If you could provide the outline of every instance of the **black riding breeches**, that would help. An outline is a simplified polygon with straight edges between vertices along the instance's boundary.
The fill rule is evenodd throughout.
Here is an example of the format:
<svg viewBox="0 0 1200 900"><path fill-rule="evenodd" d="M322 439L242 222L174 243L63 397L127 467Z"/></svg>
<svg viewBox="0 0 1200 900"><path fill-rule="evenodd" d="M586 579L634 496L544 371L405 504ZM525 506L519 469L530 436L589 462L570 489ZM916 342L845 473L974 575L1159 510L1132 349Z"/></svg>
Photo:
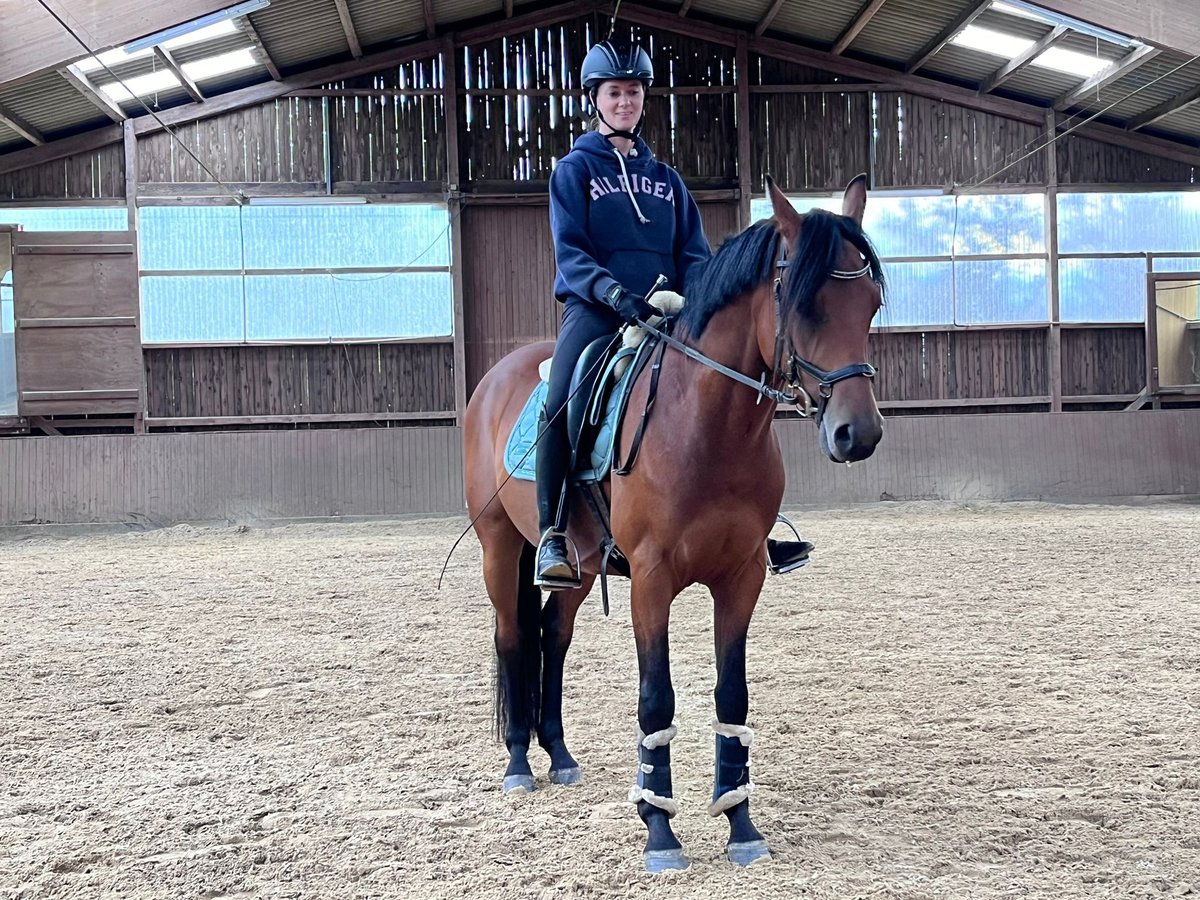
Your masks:
<svg viewBox="0 0 1200 900"><path fill-rule="evenodd" d="M575 364L588 345L597 338L615 335L623 321L610 307L577 299L568 299L564 305L561 326L554 352L554 358L546 401L547 432L539 446L539 453L548 450L553 453L567 454L569 450L566 413L557 414L568 399Z"/></svg>
<svg viewBox="0 0 1200 900"><path fill-rule="evenodd" d="M621 324L620 318L609 308L579 300L568 300L564 306L561 326L555 349L545 408L546 426L538 445L536 472L539 531L543 533L549 528L565 528L569 517L570 495L562 488L569 475L570 447L568 417L564 408L569 398L575 366L588 345L599 337L615 336Z"/></svg>

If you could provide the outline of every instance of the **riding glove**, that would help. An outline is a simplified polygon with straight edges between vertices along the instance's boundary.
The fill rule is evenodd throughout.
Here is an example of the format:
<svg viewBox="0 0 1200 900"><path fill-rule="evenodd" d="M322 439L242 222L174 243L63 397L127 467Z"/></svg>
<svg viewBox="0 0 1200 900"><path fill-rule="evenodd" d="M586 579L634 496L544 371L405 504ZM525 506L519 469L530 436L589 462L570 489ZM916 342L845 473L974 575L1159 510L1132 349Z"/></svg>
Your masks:
<svg viewBox="0 0 1200 900"><path fill-rule="evenodd" d="M604 295L605 300L618 314L624 321L630 324L635 324L640 320L644 320L661 315L661 311L649 303L642 297L624 288L619 284L614 284Z"/></svg>

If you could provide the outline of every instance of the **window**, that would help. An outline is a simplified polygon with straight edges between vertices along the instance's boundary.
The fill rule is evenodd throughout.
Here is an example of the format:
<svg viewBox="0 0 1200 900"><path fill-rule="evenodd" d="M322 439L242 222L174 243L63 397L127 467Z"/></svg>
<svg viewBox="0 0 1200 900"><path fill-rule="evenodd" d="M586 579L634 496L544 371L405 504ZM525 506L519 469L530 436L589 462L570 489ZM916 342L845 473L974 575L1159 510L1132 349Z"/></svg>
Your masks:
<svg viewBox="0 0 1200 900"><path fill-rule="evenodd" d="M917 195L881 192L871 194L862 225L882 258L889 283L889 299L877 322L881 326L938 326L1016 323L1048 321L1044 201L1043 194ZM796 209L805 210L814 206L841 213L841 197L792 197ZM771 215L770 201L761 198L752 202L752 217L757 219Z"/></svg>
<svg viewBox="0 0 1200 900"><path fill-rule="evenodd" d="M1186 271L1200 269L1200 192L1098 193L1063 193L1058 196L1060 263L1060 305L1062 321L1143 322L1146 303L1145 278L1148 268L1145 253L1177 253L1194 255L1154 259L1154 271Z"/></svg>
<svg viewBox="0 0 1200 900"><path fill-rule="evenodd" d="M289 205L210 207L148 207L141 210L142 309L144 342L230 342L327 341L440 336L452 334L453 318L448 211L444 206L429 204Z"/></svg>

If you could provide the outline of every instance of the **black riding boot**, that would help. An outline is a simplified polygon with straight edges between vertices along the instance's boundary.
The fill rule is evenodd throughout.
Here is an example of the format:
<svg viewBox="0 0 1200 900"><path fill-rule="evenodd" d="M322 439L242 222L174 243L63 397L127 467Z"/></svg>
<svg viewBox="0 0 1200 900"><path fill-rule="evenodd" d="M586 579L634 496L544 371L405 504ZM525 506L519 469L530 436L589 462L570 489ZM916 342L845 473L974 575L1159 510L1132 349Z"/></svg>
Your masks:
<svg viewBox="0 0 1200 900"><path fill-rule="evenodd" d="M536 458L536 484L540 541L536 562L535 584L549 589L579 586L580 580L569 558L564 533L569 511L567 491L563 489L567 477L568 451L553 431L545 430L538 446Z"/></svg>

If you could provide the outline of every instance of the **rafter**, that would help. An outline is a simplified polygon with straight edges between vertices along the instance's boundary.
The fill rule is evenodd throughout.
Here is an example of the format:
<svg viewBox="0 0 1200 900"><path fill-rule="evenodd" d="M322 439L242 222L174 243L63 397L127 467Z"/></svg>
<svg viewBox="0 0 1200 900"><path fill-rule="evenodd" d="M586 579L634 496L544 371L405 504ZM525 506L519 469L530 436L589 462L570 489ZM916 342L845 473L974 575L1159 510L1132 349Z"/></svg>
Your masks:
<svg viewBox="0 0 1200 900"><path fill-rule="evenodd" d="M364 54L348 7L347 0L334 0L338 15L352 55L356 59L361 58Z"/></svg>
<svg viewBox="0 0 1200 900"><path fill-rule="evenodd" d="M972 22L990 6L992 0L977 0L966 8L950 23L920 50L904 68L904 74L912 74L923 66L964 28Z"/></svg>
<svg viewBox="0 0 1200 900"><path fill-rule="evenodd" d="M115 122L121 123L128 117L118 104L101 91L74 65L69 65L57 72L86 98Z"/></svg>
<svg viewBox="0 0 1200 900"><path fill-rule="evenodd" d="M783 6L785 0L773 0L771 5L755 28L754 32L755 36L762 36L771 25Z"/></svg>
<svg viewBox="0 0 1200 900"><path fill-rule="evenodd" d="M39 131L16 114L4 106L0 106L0 124L5 125L32 143L38 146L44 145L46 141L44 137Z"/></svg>
<svg viewBox="0 0 1200 900"><path fill-rule="evenodd" d="M1064 25L1058 25L1032 45L1024 52L1015 57L994 71L980 84L980 93L989 93L1029 64L1048 49L1061 41L1070 33L1070 29Z"/></svg>
<svg viewBox="0 0 1200 900"><path fill-rule="evenodd" d="M236 19L236 24L251 42L255 48L257 57L270 74L273 80L282 81L282 76L255 27L247 16Z"/></svg>
<svg viewBox="0 0 1200 900"><path fill-rule="evenodd" d="M1159 55L1161 51L1157 48L1141 44L1123 57L1089 78L1079 85L1061 95L1054 101L1053 110L1062 111L1077 103L1088 95L1115 81Z"/></svg>
<svg viewBox="0 0 1200 900"><path fill-rule="evenodd" d="M513 0L504 0L504 10L505 18L511 18L513 14Z"/></svg>
<svg viewBox="0 0 1200 900"><path fill-rule="evenodd" d="M422 0L422 7L426 37L432 38L436 32L436 21L433 7L432 0ZM506 3L511 4L511 0L506 0ZM511 17L506 14L506 18Z"/></svg>
<svg viewBox="0 0 1200 900"><path fill-rule="evenodd" d="M836 40L830 52L836 55L842 54L872 19L887 0L866 0L852 21Z"/></svg>
<svg viewBox="0 0 1200 900"><path fill-rule="evenodd" d="M1196 85L1184 92L1175 96L1132 118L1125 126L1127 130L1134 131L1157 122L1169 115L1200 102L1200 85Z"/></svg>
<svg viewBox="0 0 1200 900"><path fill-rule="evenodd" d="M153 51L155 55L177 78L187 93L197 102L204 102L206 98L197 85L184 71L171 52L159 46L154 46Z"/></svg>
<svg viewBox="0 0 1200 900"><path fill-rule="evenodd" d="M686 17L686 16L690 10L692 4L692 0L684 0L677 14L681 17Z"/></svg>

